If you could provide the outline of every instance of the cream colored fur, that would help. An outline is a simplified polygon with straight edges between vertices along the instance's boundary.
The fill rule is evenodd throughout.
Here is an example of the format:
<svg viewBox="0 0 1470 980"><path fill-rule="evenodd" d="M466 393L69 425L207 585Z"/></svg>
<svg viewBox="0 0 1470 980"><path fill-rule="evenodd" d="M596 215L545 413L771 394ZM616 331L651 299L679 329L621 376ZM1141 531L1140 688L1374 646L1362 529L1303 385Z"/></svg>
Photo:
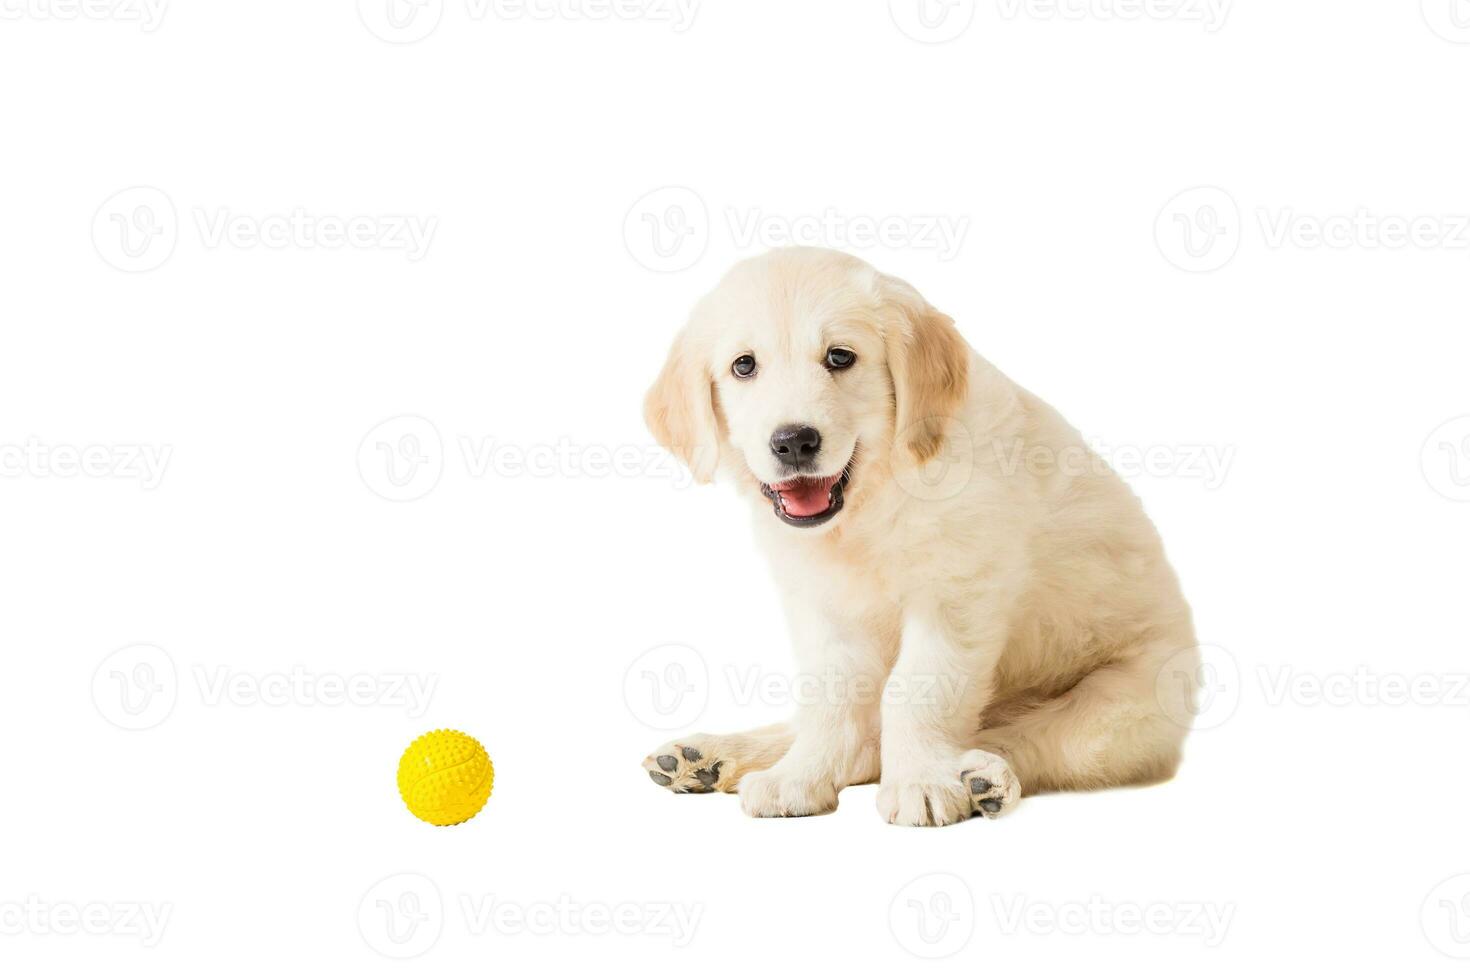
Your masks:
<svg viewBox="0 0 1470 980"><path fill-rule="evenodd" d="M1167 779L1177 767L1192 690L1159 680L1162 666L1189 676L1195 641L1188 607L1141 503L1055 411L969 349L951 322L910 287L841 252L785 248L740 264L697 306L647 399L651 431L700 478L729 480L749 499L756 529L783 596L800 671L844 678L843 693L802 706L791 723L731 736L693 735L657 750L644 761L655 781L676 791L739 791L744 809L756 817L830 812L844 786L878 781L878 811L892 824L937 825L1007 812L1022 792L1103 787ZM842 511L821 527L791 527L777 518L759 486L781 479L768 444L773 428L798 422L822 431L821 473L837 473L851 456L851 474ZM858 362L842 372L828 371L822 358L833 344L854 350ZM744 381L731 374L731 362L747 352L758 360L756 376Z"/></svg>

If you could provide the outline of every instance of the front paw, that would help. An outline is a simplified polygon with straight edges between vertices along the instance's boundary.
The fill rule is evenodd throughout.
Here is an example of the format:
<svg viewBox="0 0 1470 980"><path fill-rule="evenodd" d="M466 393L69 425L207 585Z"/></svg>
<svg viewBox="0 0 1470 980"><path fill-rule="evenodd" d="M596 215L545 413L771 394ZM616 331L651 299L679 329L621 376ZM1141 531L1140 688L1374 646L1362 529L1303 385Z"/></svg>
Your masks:
<svg viewBox="0 0 1470 980"><path fill-rule="evenodd" d="M1021 785L1003 758L982 750L972 750L945 761L914 772L889 774L885 769L876 803L881 815L890 823L903 826L944 826L976 816L995 818L1009 811L1021 795Z"/></svg>
<svg viewBox="0 0 1470 980"><path fill-rule="evenodd" d="M837 788L830 778L812 777L783 770L778 766L772 769L749 774L741 781L739 789L742 808L746 814L755 817L795 817L823 814L835 811L837 804Z"/></svg>

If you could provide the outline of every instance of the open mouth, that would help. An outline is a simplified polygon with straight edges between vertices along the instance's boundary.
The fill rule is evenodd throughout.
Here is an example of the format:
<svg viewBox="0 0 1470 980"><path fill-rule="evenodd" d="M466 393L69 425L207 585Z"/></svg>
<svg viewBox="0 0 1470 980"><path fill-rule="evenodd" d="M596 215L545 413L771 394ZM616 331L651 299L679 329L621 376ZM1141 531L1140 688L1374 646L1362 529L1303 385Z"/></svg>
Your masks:
<svg viewBox="0 0 1470 980"><path fill-rule="evenodd" d="M773 484L761 483L761 491L772 502L776 515L787 524L798 527L810 527L820 525L833 517L842 509L844 501L843 491L849 481L852 465L850 460L839 473L828 477L799 477Z"/></svg>

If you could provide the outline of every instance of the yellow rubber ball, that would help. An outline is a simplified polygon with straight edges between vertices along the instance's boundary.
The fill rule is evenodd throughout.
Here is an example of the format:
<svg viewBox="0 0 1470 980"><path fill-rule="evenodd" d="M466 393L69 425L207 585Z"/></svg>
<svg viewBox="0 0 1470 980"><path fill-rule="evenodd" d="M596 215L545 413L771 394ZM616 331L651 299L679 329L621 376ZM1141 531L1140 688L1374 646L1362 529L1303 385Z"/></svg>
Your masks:
<svg viewBox="0 0 1470 980"><path fill-rule="evenodd" d="M491 794L494 776L493 765L484 747L473 737L455 730L441 729L423 734L410 744L400 759L397 780L400 794L411 813L435 826L448 826L466 822L481 810Z"/></svg>

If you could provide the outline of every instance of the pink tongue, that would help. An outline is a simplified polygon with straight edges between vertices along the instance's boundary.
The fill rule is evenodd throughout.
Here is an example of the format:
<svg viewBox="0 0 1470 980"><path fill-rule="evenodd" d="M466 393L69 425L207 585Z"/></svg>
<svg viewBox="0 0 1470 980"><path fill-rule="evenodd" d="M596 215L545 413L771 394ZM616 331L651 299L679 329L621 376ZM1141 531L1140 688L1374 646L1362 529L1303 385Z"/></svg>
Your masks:
<svg viewBox="0 0 1470 980"><path fill-rule="evenodd" d="M820 480L800 479L773 485L772 489L780 494L785 512L791 517L805 517L814 516L828 509L830 489L837 481L838 477L834 476Z"/></svg>

